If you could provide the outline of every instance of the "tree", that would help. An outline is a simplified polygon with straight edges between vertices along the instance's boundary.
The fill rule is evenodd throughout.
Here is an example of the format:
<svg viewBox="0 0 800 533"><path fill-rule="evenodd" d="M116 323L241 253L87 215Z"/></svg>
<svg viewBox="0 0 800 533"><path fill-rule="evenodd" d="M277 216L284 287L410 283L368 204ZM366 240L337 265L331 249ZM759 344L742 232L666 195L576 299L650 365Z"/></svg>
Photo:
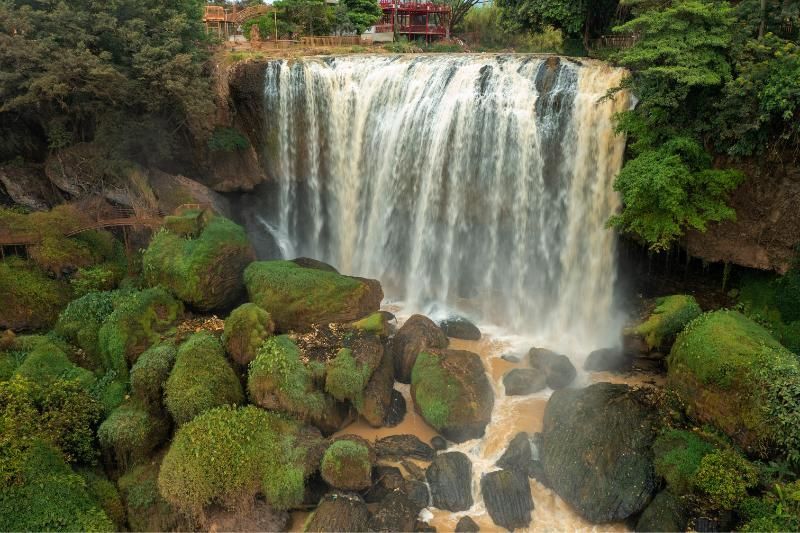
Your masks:
<svg viewBox="0 0 800 533"><path fill-rule="evenodd" d="M290 34L301 35L324 35L330 32L332 9L322 0L277 0L273 5L279 9L278 18L283 20Z"/></svg>
<svg viewBox="0 0 800 533"><path fill-rule="evenodd" d="M448 5L451 7L451 13L449 23L449 31L451 35L455 28L461 24L466 16L472 8L482 2L482 0L447 0Z"/></svg>
<svg viewBox="0 0 800 533"><path fill-rule="evenodd" d="M382 10L375 0L343 0L347 10L347 15L350 21L355 27L357 32L360 34L380 20L382 16Z"/></svg>

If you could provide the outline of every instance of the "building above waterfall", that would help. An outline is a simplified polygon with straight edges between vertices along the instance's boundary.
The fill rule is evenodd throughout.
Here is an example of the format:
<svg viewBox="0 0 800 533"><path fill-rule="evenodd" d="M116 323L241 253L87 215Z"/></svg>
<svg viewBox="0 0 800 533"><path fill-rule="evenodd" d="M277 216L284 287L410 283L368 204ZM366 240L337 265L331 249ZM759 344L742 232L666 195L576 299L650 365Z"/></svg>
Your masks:
<svg viewBox="0 0 800 533"><path fill-rule="evenodd" d="M397 0L378 0L384 14L380 22L368 30L364 35L365 40L370 40L374 42L383 42L392 41L396 27L398 35L405 36L409 41L420 40L429 42L443 38L449 37L449 21L451 13L451 7L445 4L428 2Z"/></svg>

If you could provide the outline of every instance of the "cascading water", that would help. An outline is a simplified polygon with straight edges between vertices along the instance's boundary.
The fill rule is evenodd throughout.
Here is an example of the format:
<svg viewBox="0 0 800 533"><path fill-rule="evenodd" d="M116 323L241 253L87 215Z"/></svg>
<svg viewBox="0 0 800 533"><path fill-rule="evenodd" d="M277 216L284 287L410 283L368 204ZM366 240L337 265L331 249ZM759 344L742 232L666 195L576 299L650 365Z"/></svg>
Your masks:
<svg viewBox="0 0 800 533"><path fill-rule="evenodd" d="M356 56L269 62L266 68L264 102L267 137L264 158L273 181L262 194L247 198L251 231L283 236L280 246L260 254L274 257L286 251L330 262L343 272L380 279L388 298L402 302L405 310L427 310L436 302L515 332L541 338L548 346L586 351L615 341L611 294L615 277L615 237L604 225L620 201L610 185L622 162L624 139L613 134L612 115L630 105L625 94L601 101L608 90L619 83L624 72L596 62L580 62L552 57L457 55L449 56Z"/></svg>

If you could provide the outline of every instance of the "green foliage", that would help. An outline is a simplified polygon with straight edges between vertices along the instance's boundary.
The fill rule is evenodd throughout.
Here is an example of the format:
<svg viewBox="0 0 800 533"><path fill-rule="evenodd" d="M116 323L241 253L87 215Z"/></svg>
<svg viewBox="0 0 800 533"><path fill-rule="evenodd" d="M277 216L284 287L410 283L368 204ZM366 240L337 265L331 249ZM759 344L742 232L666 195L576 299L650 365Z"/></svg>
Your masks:
<svg viewBox="0 0 800 533"><path fill-rule="evenodd" d="M246 303L234 310L226 320L222 341L225 347L226 351L235 362L241 365L247 365L255 358L258 350L267 338L271 336L275 327L269 314L254 303Z"/></svg>
<svg viewBox="0 0 800 533"><path fill-rule="evenodd" d="M0 484L15 483L24 474L26 455L35 442L45 442L57 449L66 460L87 462L95 460L96 455L94 444L94 429L100 418L101 410L100 406L77 381L57 380L45 385L16 376L9 381L0 382Z"/></svg>
<svg viewBox="0 0 800 533"><path fill-rule="evenodd" d="M326 35L330 34L332 8L322 0L278 0L272 3L278 9L279 29L285 29L288 35L295 37L301 35Z"/></svg>
<svg viewBox="0 0 800 533"><path fill-rule="evenodd" d="M347 15L359 35L367 29L379 21L382 16L382 10L378 3L371 0L342 0L347 10Z"/></svg>
<svg viewBox="0 0 800 533"><path fill-rule="evenodd" d="M0 298L4 303L0 308L0 329L5 328L16 330L43 329L51 327L60 312L71 298L71 291L69 285L62 281L50 278L32 262L16 258L8 258L0 262Z"/></svg>
<svg viewBox="0 0 800 533"><path fill-rule="evenodd" d="M161 344L145 351L137 360L131 369L130 375L131 391L134 396L152 408L160 408L164 387L171 371L177 355L177 351L175 347L169 344Z"/></svg>
<svg viewBox="0 0 800 533"><path fill-rule="evenodd" d="M128 378L128 363L133 363L140 354L150 346L161 341L161 334L174 324L183 311L183 306L162 288L153 288L147 290L130 292L115 301L115 309L104 322L98 333L98 340L103 366L107 370L114 370L121 379Z"/></svg>
<svg viewBox="0 0 800 533"><path fill-rule="evenodd" d="M119 297L119 293L111 292L96 292L92 291L70 302L60 315L54 329L57 334L82 349L93 359L99 358L100 352L98 344L98 336L99 330L106 318L113 312L115 300Z"/></svg>
<svg viewBox="0 0 800 533"><path fill-rule="evenodd" d="M677 495L688 495L694 490L694 479L703 458L715 449L712 445L693 432L672 429L667 431L658 437L653 446L655 460L654 462L657 474L664 477L671 491Z"/></svg>
<svg viewBox="0 0 800 533"><path fill-rule="evenodd" d="M177 514L161 495L158 489L158 477L160 465L156 462L150 462L132 468L119 478L118 485L125 501L129 524L132 531L172 531L178 529L179 518Z"/></svg>
<svg viewBox="0 0 800 533"><path fill-rule="evenodd" d="M750 318L767 328L782 344L795 353L800 353L800 308L797 304L800 300L800 270L794 265L791 270L781 277L764 274L749 274L744 276L739 286L739 308Z"/></svg>
<svg viewBox="0 0 800 533"><path fill-rule="evenodd" d="M720 429L752 451L763 455L780 454L796 462L800 459L800 365L795 355L784 348L762 327L735 311L717 311L702 315L690 323L678 337L668 358L669 380L688 404L702 399L703 409L710 411L704 415Z"/></svg>
<svg viewBox="0 0 800 533"><path fill-rule="evenodd" d="M440 356L423 351L418 356L412 370L411 383L415 390L414 398L424 419L433 427L438 430L447 426L451 416L456 410L457 403L461 401L461 385L443 369L440 362Z"/></svg>
<svg viewBox="0 0 800 533"><path fill-rule="evenodd" d="M21 463L23 467L18 482L5 485L0 490L0 531L115 531L114 525L98 503L91 496L85 480L70 469L56 449L40 441L32 441L25 451Z"/></svg>
<svg viewBox="0 0 800 533"><path fill-rule="evenodd" d="M124 403L113 411L99 427L97 433L99 442L103 448L113 451L119 464L124 467L145 459L160 444L166 439L169 431L169 425L164 418L153 413L144 406L134 401Z"/></svg>
<svg viewBox="0 0 800 533"><path fill-rule="evenodd" d="M58 379L77 380L86 388L94 384L95 378L92 372L77 366L69 359L68 352L72 349L62 341L54 337L44 336L19 337L17 344L26 354L24 359L16 369L16 375L24 377L41 385L46 385Z"/></svg>
<svg viewBox="0 0 800 533"><path fill-rule="evenodd" d="M103 474L99 471L87 469L83 469L79 472L86 482L87 490L90 496L98 503L101 508L112 521L117 531L121 530L124 526L126 521L125 507L116 486Z"/></svg>
<svg viewBox="0 0 800 533"><path fill-rule="evenodd" d="M635 333L643 336L651 349L656 349L663 346L664 342L678 334L688 323L703 312L693 296L685 295L673 295L665 297L658 298L654 309L649 317L635 328Z"/></svg>
<svg viewBox="0 0 800 533"><path fill-rule="evenodd" d="M213 152L232 152L244 150L250 147L250 143L245 135L235 128L221 127L217 127L213 132L208 142L209 149Z"/></svg>
<svg viewBox="0 0 800 533"><path fill-rule="evenodd" d="M237 376L225 358L223 349L218 339L205 331L194 334L179 347L174 365L164 388L164 404L177 424L184 424L206 410L223 405L240 405L245 401L241 385Z"/></svg>
<svg viewBox="0 0 800 533"><path fill-rule="evenodd" d="M201 515L204 507L215 502L232 508L250 501L259 492L268 495L269 501L276 509L287 509L302 502L302 463L304 450L298 443L297 436L300 426L295 422L252 406L239 409L221 407L205 412L190 422L180 427L162 464L158 483L161 494L175 508L195 516Z"/></svg>
<svg viewBox="0 0 800 533"><path fill-rule="evenodd" d="M615 17L619 0L581 0L577 1L563 0L499 0L496 4L500 8L503 22L513 32L530 31L542 31L545 27L550 26L560 29L567 35L586 38L599 36L605 32Z"/></svg>
<svg viewBox="0 0 800 533"><path fill-rule="evenodd" d="M747 532L772 532L797 531L800 527L800 480L789 484L776 483L770 492L764 495L761 499L749 498L745 500L738 510L740 515L743 519L744 523L740 530Z"/></svg>
<svg viewBox="0 0 800 533"><path fill-rule="evenodd" d="M351 349L343 348L337 353L336 357L329 361L325 381L325 390L339 401L351 400L357 404L361 402L363 392L369 380L372 373L369 367L360 363L354 358Z"/></svg>
<svg viewBox="0 0 800 533"><path fill-rule="evenodd" d="M164 286L179 299L202 310L208 310L228 305L238 297L242 288L241 272L254 256L244 228L223 217L211 216L197 238L189 238L164 230L158 232L153 238L143 256L143 274L149 286Z"/></svg>
<svg viewBox="0 0 800 533"><path fill-rule="evenodd" d="M250 363L248 375L248 392L253 403L270 408L279 408L301 417L315 417L320 415L325 405L325 398L321 392L314 390L310 371L300 359L300 353L296 344L287 335L268 338L262 345L255 359Z"/></svg>
<svg viewBox="0 0 800 533"><path fill-rule="evenodd" d="M731 450L717 450L703 457L694 477L694 482L700 492L706 497L709 504L718 509L734 509L747 495L748 489L753 488L758 483L758 473L756 468L739 454Z"/></svg>
<svg viewBox="0 0 800 533"><path fill-rule="evenodd" d="M334 487L343 487L357 480L369 479L372 467L370 459L370 452L367 446L359 442L343 438L332 443L326 450L321 463L320 469L323 479Z"/></svg>

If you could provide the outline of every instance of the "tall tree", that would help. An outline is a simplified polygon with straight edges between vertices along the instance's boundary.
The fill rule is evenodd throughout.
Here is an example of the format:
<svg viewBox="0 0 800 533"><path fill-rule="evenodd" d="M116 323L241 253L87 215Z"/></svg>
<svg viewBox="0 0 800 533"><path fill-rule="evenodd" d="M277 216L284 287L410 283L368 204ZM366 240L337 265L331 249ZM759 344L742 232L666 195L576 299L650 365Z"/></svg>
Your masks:
<svg viewBox="0 0 800 533"><path fill-rule="evenodd" d="M382 10L375 0L343 0L347 10L347 17L355 27L357 32L360 34L380 20L382 16Z"/></svg>

